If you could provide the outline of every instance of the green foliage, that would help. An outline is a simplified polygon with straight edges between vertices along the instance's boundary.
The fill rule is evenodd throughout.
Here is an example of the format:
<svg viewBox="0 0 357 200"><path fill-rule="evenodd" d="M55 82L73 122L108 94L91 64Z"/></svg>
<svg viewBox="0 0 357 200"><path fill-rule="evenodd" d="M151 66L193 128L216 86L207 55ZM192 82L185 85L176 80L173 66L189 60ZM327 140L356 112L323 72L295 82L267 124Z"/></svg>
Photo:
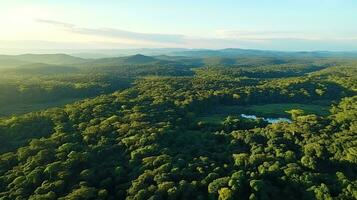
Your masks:
<svg viewBox="0 0 357 200"><path fill-rule="evenodd" d="M165 77L151 76L136 80L135 85L127 89L66 105L62 108L55 108L29 114L0 119L0 199L184 199L303 199L355 199L357 195L357 155L356 145L357 115L355 91L349 87L352 83L342 78L345 74L330 75L328 69L305 76L305 71L316 70L303 66L290 76L291 69L283 70L288 66L284 65L279 67L273 67L272 73L267 65L261 73L277 76L282 71L285 75L278 78L266 77L243 77L237 73L228 73L223 69L208 70L198 68L197 75L190 77ZM294 120L290 123L263 123L258 120L245 120L228 112L218 113L219 117L210 114L224 107L231 108L268 105L298 104L309 104L322 100L335 101L330 113L325 116L294 110L291 113ZM85 87L91 83L90 79L72 83ZM259 70L257 66L248 73ZM144 62L148 58L140 58ZM230 72L239 69L226 70Z"/></svg>

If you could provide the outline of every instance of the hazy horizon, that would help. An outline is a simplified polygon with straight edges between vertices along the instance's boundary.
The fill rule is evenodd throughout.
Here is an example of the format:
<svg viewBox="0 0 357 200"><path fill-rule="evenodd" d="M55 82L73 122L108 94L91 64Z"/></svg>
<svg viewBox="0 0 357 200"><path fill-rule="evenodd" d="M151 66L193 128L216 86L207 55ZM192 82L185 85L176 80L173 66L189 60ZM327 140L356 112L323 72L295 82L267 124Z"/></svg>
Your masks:
<svg viewBox="0 0 357 200"><path fill-rule="evenodd" d="M283 50L261 49L232 48L117 48L115 49L0 49L0 55L11 55L34 54L65 54L72 55L76 56L82 54L89 54L87 55L93 54L93 56L97 55L99 57L103 56L107 57L114 56L124 56L138 54L149 55L147 56L154 55L166 55L171 52L198 51L217 51L229 49L234 49L246 51L250 51L275 52L297 53L302 52L318 52L341 53L353 53L353 54L357 53L357 50L343 51L345 50Z"/></svg>
<svg viewBox="0 0 357 200"><path fill-rule="evenodd" d="M196 1L188 3L176 0L168 2L163 0L145 1L115 1L109 0L104 2L70 1L61 1L53 0L45 2L37 0L19 1L11 1L5 0L0 2L1 22L2 30L0 34L0 53L19 50L31 52L35 49L52 50L74 50L123 49L150 48L171 48L216 49L233 48L286 51L357 51L357 2L351 0L289 1L278 0L273 2L269 1L232 1L228 0L217 2Z"/></svg>

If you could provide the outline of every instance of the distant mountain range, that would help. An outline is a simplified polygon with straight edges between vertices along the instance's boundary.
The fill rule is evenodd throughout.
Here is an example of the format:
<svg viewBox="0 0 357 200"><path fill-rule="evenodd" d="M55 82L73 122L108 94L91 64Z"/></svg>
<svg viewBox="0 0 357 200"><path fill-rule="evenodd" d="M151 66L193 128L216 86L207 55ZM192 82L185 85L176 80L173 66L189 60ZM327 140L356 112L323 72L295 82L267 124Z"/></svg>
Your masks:
<svg viewBox="0 0 357 200"><path fill-rule="evenodd" d="M38 63L53 65L66 65L77 64L87 62L87 59L80 58L65 54L23 54L21 55L0 55L0 67L13 67L31 64Z"/></svg>
<svg viewBox="0 0 357 200"><path fill-rule="evenodd" d="M93 50L85 51L84 49L82 53L74 53L70 55L86 58L114 57L119 56L128 56L137 54L141 54L149 56L158 56L162 55L171 56L198 57L200 58L205 57L226 57L249 56L276 57L276 56L291 57L357 57L357 52L329 51L277 51L263 50L245 49L233 48L213 50L214 49L195 49L173 48L163 48L153 49L147 48L149 49L125 49L103 50Z"/></svg>
<svg viewBox="0 0 357 200"><path fill-rule="evenodd" d="M193 50L175 51L167 53L166 55L179 56L200 57L198 58L211 57L223 57L227 58L238 57L245 57L249 56L258 57L352 57L357 58L357 52L343 52L321 51L300 51L296 52L278 51L257 50L245 49L232 49L210 50L204 50L196 49L198 50Z"/></svg>
<svg viewBox="0 0 357 200"><path fill-rule="evenodd" d="M246 49L235 48L219 49L196 49L174 48L140 48L138 49L76 49L69 50L67 49L62 50L60 49L38 50L29 50L25 52L25 50L21 51L25 53L36 53L34 54L28 54L26 55L47 54L54 54L61 53L87 59L90 58L95 59L109 57L120 57L133 55L137 54L141 54L149 56L157 56L161 55L176 56L186 56L190 57L203 56L205 57L210 56L241 56L245 55L254 56L317 56L345 56L349 57L351 56L355 57L357 55L357 51L282 51L268 50Z"/></svg>
<svg viewBox="0 0 357 200"><path fill-rule="evenodd" d="M7 68L20 67L27 70L32 67L43 68L47 66L53 68L57 66L66 67L103 67L107 66L112 67L124 65L160 65L183 66L189 66L196 67L208 65L223 65L227 66L240 65L258 65L262 63L267 64L281 64L286 62L287 60L297 58L340 58L357 58L357 52L334 52L322 51L300 52L267 51L261 50L233 49L212 50L197 49L139 49L135 50L113 50L113 52L124 54L127 53L135 53L133 55L116 57L96 58L83 58L65 54L33 54L11 55L0 55L0 68ZM135 54L138 50L140 54ZM105 55L105 51L101 56Z"/></svg>

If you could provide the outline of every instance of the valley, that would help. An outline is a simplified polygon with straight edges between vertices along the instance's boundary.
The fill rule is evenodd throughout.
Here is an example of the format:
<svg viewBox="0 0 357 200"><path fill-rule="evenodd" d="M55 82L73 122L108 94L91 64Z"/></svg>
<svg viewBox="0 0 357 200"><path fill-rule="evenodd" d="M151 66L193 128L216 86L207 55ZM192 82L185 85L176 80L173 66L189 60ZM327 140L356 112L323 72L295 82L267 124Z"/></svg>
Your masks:
<svg viewBox="0 0 357 200"><path fill-rule="evenodd" d="M0 0L0 200L357 200L357 0L249 0L191 1L169 0L92 1L84 0Z"/></svg>
<svg viewBox="0 0 357 200"><path fill-rule="evenodd" d="M6 62L0 59L1 72L0 81L0 199L204 199L284 199L289 196L293 199L352 199L356 197L356 124L357 61L350 58L319 57L283 56L263 58L250 55L246 57L231 55L232 49L226 58L199 56L187 57L163 56L157 57L138 55L122 57L90 59L78 58L67 55L33 55L6 57ZM204 64L196 60L205 60Z"/></svg>

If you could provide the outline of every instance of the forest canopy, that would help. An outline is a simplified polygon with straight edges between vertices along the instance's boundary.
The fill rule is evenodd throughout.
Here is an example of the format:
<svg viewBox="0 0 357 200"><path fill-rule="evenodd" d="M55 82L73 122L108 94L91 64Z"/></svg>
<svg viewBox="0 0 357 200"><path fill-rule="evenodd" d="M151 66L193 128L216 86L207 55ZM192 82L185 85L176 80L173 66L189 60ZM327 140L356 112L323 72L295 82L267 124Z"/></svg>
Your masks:
<svg viewBox="0 0 357 200"><path fill-rule="evenodd" d="M70 98L76 100L65 105L59 103L28 112L9 108L0 120L0 200L25 199L136 199L218 199L222 200L245 199L357 199L357 62L351 59L315 58L269 58L253 57L229 59L205 58L185 58L151 57L140 55L132 57L91 60L78 59L61 55L61 59L70 60L60 63L52 57L48 58L46 65L4 68L3 74L0 78L0 108L9 105L27 105L33 108L35 104L61 100ZM266 118L283 118L288 120L271 123ZM22 56L17 63L30 62L29 56ZM244 118L252 114L255 118Z"/></svg>

